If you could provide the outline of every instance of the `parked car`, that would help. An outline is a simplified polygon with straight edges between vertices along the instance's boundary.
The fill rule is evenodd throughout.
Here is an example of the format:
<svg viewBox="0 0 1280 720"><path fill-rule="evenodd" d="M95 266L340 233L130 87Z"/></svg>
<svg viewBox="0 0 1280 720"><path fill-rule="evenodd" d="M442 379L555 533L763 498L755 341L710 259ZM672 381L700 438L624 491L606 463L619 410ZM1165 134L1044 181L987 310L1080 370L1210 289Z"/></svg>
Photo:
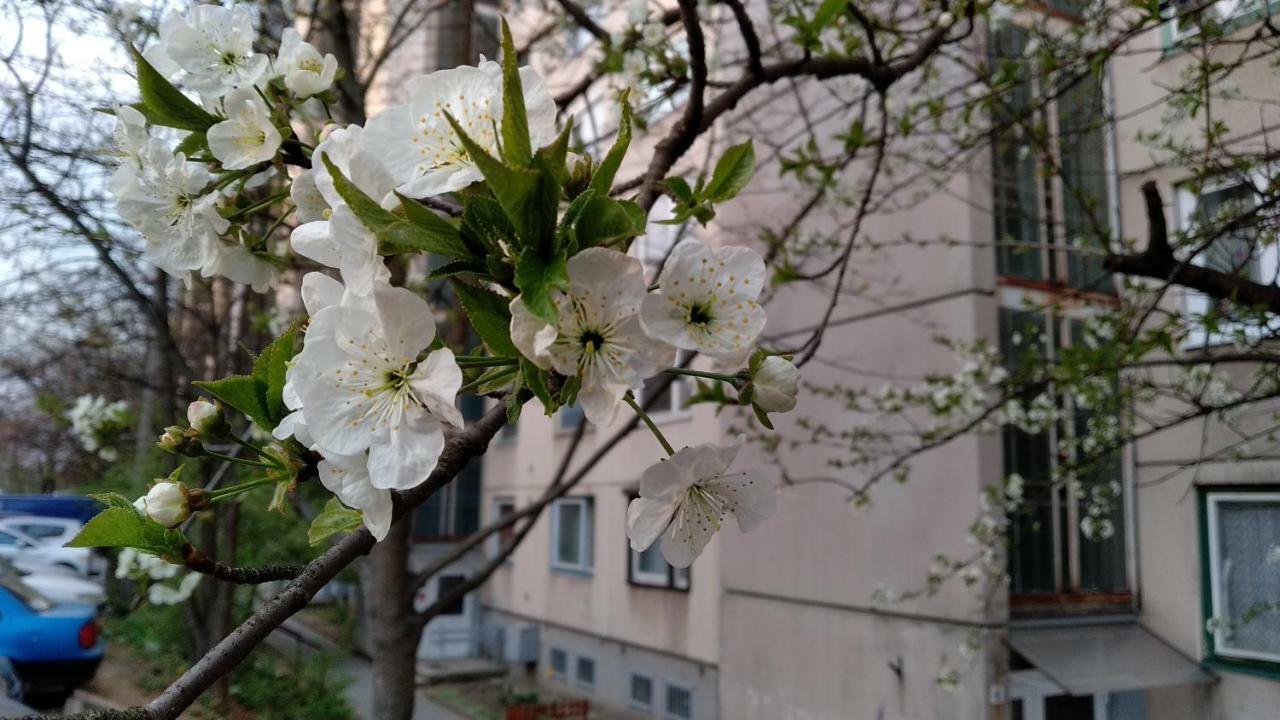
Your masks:
<svg viewBox="0 0 1280 720"><path fill-rule="evenodd" d="M104 648L95 606L83 604L55 604L11 574L0 575L0 655L8 658L24 686L26 697L63 698L92 679L103 658Z"/></svg>
<svg viewBox="0 0 1280 720"><path fill-rule="evenodd" d="M22 494L18 495L0 494L0 513L9 514L26 514L47 517L58 517L74 519L86 523L103 509L102 504L90 497L75 495Z"/></svg>
<svg viewBox="0 0 1280 720"><path fill-rule="evenodd" d="M75 572L60 566L54 566L19 558L11 561L0 557L0 574L10 573L18 577L29 586L56 604L69 603L82 603L100 606L105 602L106 596L103 585L98 582L79 576Z"/></svg>
<svg viewBox="0 0 1280 720"><path fill-rule="evenodd" d="M84 523L76 519L33 515L15 515L0 518L0 529L13 530L34 540L43 545L61 547L74 538L83 529Z"/></svg>
<svg viewBox="0 0 1280 720"><path fill-rule="evenodd" d="M0 557L11 559L22 558L55 566L65 567L81 575L88 575L93 565L92 554L88 548L72 548L43 545L34 539L18 531L11 529L0 529Z"/></svg>

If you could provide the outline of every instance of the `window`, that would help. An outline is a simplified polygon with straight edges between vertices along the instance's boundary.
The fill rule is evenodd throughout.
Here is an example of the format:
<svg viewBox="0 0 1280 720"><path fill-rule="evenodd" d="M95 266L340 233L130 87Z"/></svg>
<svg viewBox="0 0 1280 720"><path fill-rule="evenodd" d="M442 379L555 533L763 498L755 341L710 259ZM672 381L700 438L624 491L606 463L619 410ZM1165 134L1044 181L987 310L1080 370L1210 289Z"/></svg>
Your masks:
<svg viewBox="0 0 1280 720"><path fill-rule="evenodd" d="M64 526L44 524L23 524L14 526L19 530L30 537L40 540L44 539L61 537L65 531Z"/></svg>
<svg viewBox="0 0 1280 720"><path fill-rule="evenodd" d="M1273 283L1280 272L1275 245L1263 240L1263 229L1276 222L1274 213L1258 210L1259 198L1253 187L1265 187L1271 182L1268 173L1274 170L1258 172L1246 177L1223 178L1195 187L1189 184L1178 187L1176 192L1179 228L1187 237L1185 245L1197 248L1212 240L1192 261L1198 265L1261 283ZM1189 346L1234 342L1232 328L1222 326L1233 320L1246 320L1228 301L1214 299L1188 290L1186 294L1186 310L1191 317L1203 317L1205 329L1190 333ZM1260 333L1268 330L1256 320L1243 325L1245 333Z"/></svg>
<svg viewBox="0 0 1280 720"><path fill-rule="evenodd" d="M0 531L0 546L21 546L26 544L15 536L6 532Z"/></svg>
<svg viewBox="0 0 1280 720"><path fill-rule="evenodd" d="M1280 614L1276 603L1280 597L1280 574L1275 571L1280 558L1280 488L1247 488L1227 491L1210 490L1203 492L1202 515L1206 607L1205 629L1207 654L1210 659L1223 660L1280 672Z"/></svg>
<svg viewBox="0 0 1280 720"><path fill-rule="evenodd" d="M459 473L453 482L433 494L415 511L413 533L415 542L448 542L469 536L479 528L481 504L481 489L482 459L477 457L470 460ZM485 410L485 399L469 395L461 399L460 406L461 414L466 421L475 420L482 416Z"/></svg>
<svg viewBox="0 0 1280 720"><path fill-rule="evenodd" d="M514 497L494 497L493 504L493 512L491 520L496 521L508 517L516 512L516 501ZM491 541L491 553L495 555L513 540L515 535L515 523L502 529Z"/></svg>
<svg viewBox="0 0 1280 720"><path fill-rule="evenodd" d="M549 662L552 679L563 680L567 678L568 674L568 653L563 649L552 647L549 652Z"/></svg>
<svg viewBox="0 0 1280 720"><path fill-rule="evenodd" d="M1105 247L1109 239L1111 215L1107 149L1109 119L1101 72L1065 77L1061 88L1046 87L1050 77L1025 56L1028 39L1026 30L1010 23L992 33L990 45L992 83L1002 104L994 110L997 129L992 136L993 208L998 274L1005 280L1020 280L1109 294L1115 290L1098 254L1075 252L1078 247ZM1051 129L1041 144L1032 140L1033 129L1042 125ZM1042 106L1037 100L1037 95L1058 95L1057 100Z"/></svg>
<svg viewBox="0 0 1280 720"><path fill-rule="evenodd" d="M650 407L648 412L651 418L659 421L672 419L684 415L688 410L688 400L690 393L690 387L686 377L677 377L659 391L656 390L665 379L663 375L658 375L645 382L639 402L642 407ZM678 357L675 365L679 365L682 358ZM648 404L653 400L652 407Z"/></svg>
<svg viewBox="0 0 1280 720"><path fill-rule="evenodd" d="M632 673L630 681L630 702L633 707L645 710L653 709L654 691L654 682L652 678L636 673Z"/></svg>
<svg viewBox="0 0 1280 720"><path fill-rule="evenodd" d="M666 717L673 720L689 720L693 718L693 694L690 688L669 683L666 687L665 710Z"/></svg>
<svg viewBox="0 0 1280 720"><path fill-rule="evenodd" d="M595 663L593 659L585 656L578 656L576 662L575 680L578 685L587 688L593 687L595 683Z"/></svg>
<svg viewBox="0 0 1280 720"><path fill-rule="evenodd" d="M1211 34L1232 30L1266 14L1269 8L1267 0L1217 0L1213 2L1202 0L1167 0L1163 5L1164 17L1168 18L1166 46L1181 42L1207 31Z"/></svg>
<svg viewBox="0 0 1280 720"><path fill-rule="evenodd" d="M690 586L690 568L675 568L667 563L661 552L659 539L643 552L636 552L627 546L628 560L628 582L633 585L687 591Z"/></svg>
<svg viewBox="0 0 1280 720"><path fill-rule="evenodd" d="M443 575L438 578L437 585L437 599L443 598L450 592L467 581L465 575ZM439 614L456 616L465 614L465 594L448 604Z"/></svg>
<svg viewBox="0 0 1280 720"><path fill-rule="evenodd" d="M560 430L576 430L578 426L584 423L585 419L585 415L581 405L577 403L571 406L563 406L556 412L557 424Z"/></svg>
<svg viewBox="0 0 1280 720"><path fill-rule="evenodd" d="M1075 444L1070 439L1085 434L1094 412L1074 407L1070 398L1062 397L1051 388L1043 395L1062 419L1039 433L1030 433L1013 426L1005 426L1003 441L1005 475L1018 474L1024 479L1023 506L1010 517L1010 590L1015 612L1024 613L1049 610L1060 603L1062 595L1081 595L1108 609L1128 603L1128 569L1124 492L1115 492L1123 483L1120 453L1113 452L1092 460L1077 471L1080 494L1075 494L1067 482L1053 482L1060 464L1077 460ZM1014 368L1030 353L1052 353L1082 340L1083 326L1081 319L1051 317L1039 312L1001 308L1000 315L1001 351L1007 365ZM1101 516L1089 514L1090 496L1097 491L1111 493L1112 499ZM1037 401L1035 397L1023 397L1024 405ZM1087 524L1095 529L1090 534L1084 531Z"/></svg>
<svg viewBox="0 0 1280 720"><path fill-rule="evenodd" d="M593 509L591 499L584 497L558 499L552 506L552 566L555 568L590 573L593 565L592 547L593 543Z"/></svg>

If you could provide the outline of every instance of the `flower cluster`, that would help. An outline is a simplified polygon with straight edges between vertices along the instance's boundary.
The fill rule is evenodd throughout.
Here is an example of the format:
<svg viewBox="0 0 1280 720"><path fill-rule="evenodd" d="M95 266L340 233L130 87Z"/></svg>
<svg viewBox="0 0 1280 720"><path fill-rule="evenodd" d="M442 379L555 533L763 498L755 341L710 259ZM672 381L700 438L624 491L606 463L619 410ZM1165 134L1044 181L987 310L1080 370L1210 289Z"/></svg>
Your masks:
<svg viewBox="0 0 1280 720"><path fill-rule="evenodd" d="M148 602L154 605L173 605L185 601L194 591L202 576L195 572L183 572L180 566L168 562L158 557L140 552L133 548L124 548L117 557L116 574L117 579L130 579L146 588Z"/></svg>
<svg viewBox="0 0 1280 720"><path fill-rule="evenodd" d="M644 471L627 532L638 551L657 541L672 565L688 566L730 515L744 531L761 523L774 506L773 484L763 470L730 471L739 446L672 448L636 400L645 383L661 373L696 375L716 387L714 402L750 406L762 425L796 405L800 373L790 359L757 346L767 318L759 300L767 274L757 251L688 239L675 246L652 290L629 246L646 228L646 209L614 192L614 179L631 139L630 106L623 101L615 144L600 160L569 152L572 121L560 128L554 101L537 72L517 66L510 31L503 27L503 60L443 70L413 79L403 87L404 98L361 123L308 130L307 107L329 103L338 65L289 30L274 57L257 52L246 8L200 5L165 19L156 45L136 57L143 102L116 110L118 168L111 182L121 214L146 238L148 257L173 274L216 275L264 289L287 258L271 233L289 226L288 251L324 268L303 275L300 291L307 321L289 329L256 360L252 374L197 384L221 403L193 402L186 427L167 428L159 444L172 452L253 466L262 477L205 494L173 479L158 482L138 503L147 519L173 529L196 510L261 484L276 484L277 503L307 469L380 540L393 520L393 493L422 485L437 467L449 430L465 426L456 400L466 392L503 399L512 422L531 398L549 412L576 404L592 424L611 424L627 406L640 415L670 457ZM392 280L387 257L432 255L431 281L445 278L482 345L447 344L435 327L444 310ZM754 150L746 143L729 149L710 177L666 186L689 188L677 201L677 218L714 218L714 204L732 199L749 180ZM238 410L271 436L265 448L235 434L223 409ZM717 371L673 366L680 350L707 358ZM223 455L217 445L230 442L258 456ZM336 506L325 527L345 523Z"/></svg>
<svg viewBox="0 0 1280 720"><path fill-rule="evenodd" d="M105 461L112 462L119 460L119 450L112 445L130 427L131 421L128 403L124 401L109 402L101 396L85 395L79 397L65 415L72 433L85 451L96 455Z"/></svg>

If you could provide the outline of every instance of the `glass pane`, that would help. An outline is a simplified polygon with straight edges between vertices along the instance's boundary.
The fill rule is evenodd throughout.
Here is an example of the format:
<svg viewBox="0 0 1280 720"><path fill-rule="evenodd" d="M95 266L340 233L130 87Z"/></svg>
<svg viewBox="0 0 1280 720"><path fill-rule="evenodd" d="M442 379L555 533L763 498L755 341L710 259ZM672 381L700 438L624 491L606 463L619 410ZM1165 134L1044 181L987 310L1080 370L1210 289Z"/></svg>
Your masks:
<svg viewBox="0 0 1280 720"><path fill-rule="evenodd" d="M1000 101L993 111L997 126L1004 126L993 135L993 208L998 274L1034 280L1042 280L1040 221L1035 151L1018 122L1034 122L1032 103L1031 64L1022 58L1027 39L1025 31L1013 25L1005 25L991 34L991 59L992 68L1002 76L1007 67L1016 73L1010 88L996 94Z"/></svg>
<svg viewBox="0 0 1280 720"><path fill-rule="evenodd" d="M1100 75L1090 74L1064 90L1057 104L1059 125L1058 137L1063 188L1063 231L1067 254L1068 281L1073 287L1099 292L1114 293L1114 287L1102 266L1102 259L1098 254L1073 252L1071 248L1104 248L1110 225L1105 127L1108 119Z"/></svg>
<svg viewBox="0 0 1280 720"><path fill-rule="evenodd" d="M1280 614L1273 609L1280 596L1280 574L1273 556L1279 554L1276 548L1280 543L1280 495L1273 500L1262 501L1224 500L1215 502L1217 521L1216 587L1218 606L1216 610L1222 628L1217 650L1222 655L1234 650L1273 656L1280 655Z"/></svg>
<svg viewBox="0 0 1280 720"><path fill-rule="evenodd" d="M1024 479L1024 507L1010 518L1010 559L1011 591L1015 594L1055 592L1055 565L1052 511L1051 456L1050 440L1047 433L1034 434L1025 432L1012 426L1005 426L1003 433L1004 470L1006 475L1017 473ZM1016 368L1027 355L1033 352L1043 352L1045 321L1038 313L1002 308L999 317L1001 353L1007 367ZM1022 397L1023 403L1029 403L1033 397Z"/></svg>
<svg viewBox="0 0 1280 720"><path fill-rule="evenodd" d="M557 505L557 534L556 561L563 564L576 565L581 564L581 540L580 536L582 507L580 503L574 502L562 502Z"/></svg>
<svg viewBox="0 0 1280 720"><path fill-rule="evenodd" d="M584 657L579 657L577 661L577 680L581 683L590 685L594 683L594 660Z"/></svg>
<svg viewBox="0 0 1280 720"><path fill-rule="evenodd" d="M442 520L443 507L449 492L434 492L419 508L415 514L414 521L414 537L426 539L437 538L445 533Z"/></svg>
<svg viewBox="0 0 1280 720"><path fill-rule="evenodd" d="M686 590L689 588L690 568L673 568L673 586L677 589Z"/></svg>
<svg viewBox="0 0 1280 720"><path fill-rule="evenodd" d="M637 554L636 567L640 573L666 576L667 570L667 563L661 553L660 547L660 543L656 542L643 552Z"/></svg>
<svg viewBox="0 0 1280 720"><path fill-rule="evenodd" d="M553 670L556 674L562 675L567 673L568 663L568 657L566 652L560 649L554 648L550 650L550 663Z"/></svg>
<svg viewBox="0 0 1280 720"><path fill-rule="evenodd" d="M651 706L653 701L653 683L651 679L640 675L631 675L631 699L635 704L647 707Z"/></svg>
<svg viewBox="0 0 1280 720"><path fill-rule="evenodd" d="M455 496L453 525L450 534L454 536L469 536L479 528L481 497L481 459L475 457L466 464L453 483Z"/></svg>
<svg viewBox="0 0 1280 720"><path fill-rule="evenodd" d="M1093 695L1075 696L1061 695L1046 698L1044 706L1044 720L1095 720Z"/></svg>
<svg viewBox="0 0 1280 720"><path fill-rule="evenodd" d="M1020 699L1014 699L1011 704L1012 709L1011 714L1011 720L1024 720L1024 701Z"/></svg>
<svg viewBox="0 0 1280 720"><path fill-rule="evenodd" d="M466 577L462 575L444 575L439 577L437 588L437 600L445 596L456 587L463 584L466 580ZM460 615L464 614L465 606L465 595L452 602L441 611L440 615Z"/></svg>
<svg viewBox="0 0 1280 720"><path fill-rule="evenodd" d="M692 718L692 698L691 691L687 689L672 686L668 686L666 697L666 713L672 717L685 719Z"/></svg>

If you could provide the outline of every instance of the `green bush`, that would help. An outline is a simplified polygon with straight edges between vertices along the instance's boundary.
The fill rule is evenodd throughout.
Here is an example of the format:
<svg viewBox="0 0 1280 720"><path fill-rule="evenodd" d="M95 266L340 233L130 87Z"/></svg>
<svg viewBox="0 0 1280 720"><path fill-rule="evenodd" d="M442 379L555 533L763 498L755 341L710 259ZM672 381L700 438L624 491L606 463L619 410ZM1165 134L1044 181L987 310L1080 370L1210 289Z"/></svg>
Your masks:
<svg viewBox="0 0 1280 720"><path fill-rule="evenodd" d="M342 693L350 681L338 668L338 658L332 655L314 654L303 657L297 663L269 650L260 650L252 655L235 673L230 690L235 699L249 709L261 720L295 720L302 717L311 720L350 720L355 716Z"/></svg>

